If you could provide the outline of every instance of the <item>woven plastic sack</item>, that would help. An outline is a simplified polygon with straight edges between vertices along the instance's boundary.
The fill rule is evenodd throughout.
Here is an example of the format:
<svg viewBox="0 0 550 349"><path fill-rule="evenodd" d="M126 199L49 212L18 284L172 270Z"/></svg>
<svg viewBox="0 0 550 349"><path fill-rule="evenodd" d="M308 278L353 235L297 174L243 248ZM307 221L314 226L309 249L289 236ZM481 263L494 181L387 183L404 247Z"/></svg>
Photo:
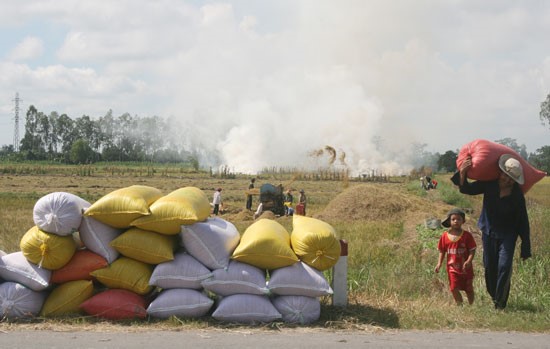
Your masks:
<svg viewBox="0 0 550 349"><path fill-rule="evenodd" d="M88 280L78 280L76 281L71 281L57 286L48 296L40 313L41 316L46 317L54 317L63 315L80 313L80 304L92 297L94 291L93 282Z"/></svg>
<svg viewBox="0 0 550 349"><path fill-rule="evenodd" d="M185 248L187 252L198 260L207 267L213 270L227 267L231 256L240 241L240 234L236 227L231 223L219 217L209 218L205 221L186 226L181 226L181 245Z"/></svg>
<svg viewBox="0 0 550 349"><path fill-rule="evenodd" d="M504 154L511 154L521 163L525 180L523 185L520 186L523 192L527 193L530 188L540 180L546 176L546 173L535 168L518 154L517 152L507 146L482 139L476 139L462 146L458 154L456 162L457 168L459 169L467 157L471 155L472 161L472 166L468 172L468 178L476 180L489 181L498 179L501 172L498 163L500 156Z"/></svg>
<svg viewBox="0 0 550 349"><path fill-rule="evenodd" d="M153 266L133 259L122 256L107 267L93 271L91 275L108 288L119 288L128 290L141 295L144 295L150 292L152 288L149 284L149 280L152 274Z"/></svg>
<svg viewBox="0 0 550 349"><path fill-rule="evenodd" d="M278 222L268 219L260 219L248 227L243 234L239 244L233 253L232 258L241 262L247 263L263 269L275 269L291 265L298 262L298 258L291 248L290 243L290 236L286 229Z"/></svg>
<svg viewBox="0 0 550 349"><path fill-rule="evenodd" d="M91 205L84 213L85 216L92 217L112 227L119 228L126 228L130 227L132 221L142 216L150 215L149 206L162 196L162 192L155 188L149 186L135 185L127 187L110 192Z"/></svg>
<svg viewBox="0 0 550 349"><path fill-rule="evenodd" d="M298 296L278 296L272 299L272 303L279 312L281 313L283 321L287 323L299 324L303 325L312 323L316 321L320 318L321 309L320 300L314 297Z"/></svg>
<svg viewBox="0 0 550 349"><path fill-rule="evenodd" d="M105 319L113 320L136 319L143 319L147 317L146 310L147 305L144 297L128 290L120 289L108 289L91 297L80 305L80 307L86 314Z"/></svg>
<svg viewBox="0 0 550 349"><path fill-rule="evenodd" d="M0 318L10 320L14 320L34 317L38 315L43 305L46 298L46 293L34 291L16 282L5 282L0 285Z"/></svg>
<svg viewBox="0 0 550 349"><path fill-rule="evenodd" d="M333 294L333 291L323 273L318 270L313 268L302 262L300 262L293 265L272 271L267 287L271 293L278 295L295 295L313 297L319 297Z"/></svg>
<svg viewBox="0 0 550 349"><path fill-rule="evenodd" d="M0 257L0 276L3 280L15 282L19 283L35 291L40 291L44 290L50 286L50 280L52 271L47 269L41 268L27 260L21 251L8 254Z"/></svg>
<svg viewBox="0 0 550 349"><path fill-rule="evenodd" d="M117 228L112 227L93 218L84 216L79 231L79 235L82 242L86 248L106 259L108 263L113 263L119 256L119 252L109 244L117 237L122 233L122 230Z"/></svg>
<svg viewBox="0 0 550 349"><path fill-rule="evenodd" d="M33 210L33 218L35 225L45 232L56 234L62 236L70 235L78 230L81 223L83 211L89 207L90 203L83 199L73 194L64 192L54 192L41 197L35 204Z"/></svg>
<svg viewBox="0 0 550 349"><path fill-rule="evenodd" d="M177 238L138 228L130 228L110 242L111 246L117 250L121 254L127 257L150 264L157 264L172 260L174 259L174 250L177 245Z"/></svg>
<svg viewBox="0 0 550 349"><path fill-rule="evenodd" d="M101 256L89 250L78 250L67 264L61 268L53 271L51 276L50 283L55 284L59 284L79 280L92 280L91 272L108 266L107 260Z"/></svg>
<svg viewBox="0 0 550 349"><path fill-rule="evenodd" d="M174 316L186 318L198 318L207 314L214 302L203 293L199 291L190 289L170 289L164 290L151 302L147 309L147 314L153 317L165 319Z"/></svg>
<svg viewBox="0 0 550 349"><path fill-rule="evenodd" d="M150 210L151 214L137 219L130 224L143 229L157 232L162 234L173 235L179 234L181 230L181 225L188 225L205 220L210 215L210 206L209 201L206 195L201 189L194 187L184 187L176 190L160 198L150 206Z"/></svg>
<svg viewBox="0 0 550 349"><path fill-rule="evenodd" d="M327 223L318 219L297 215L293 215L293 229L291 235L291 247L301 261L321 271L328 270L336 264L339 258L341 251L341 247L335 231L333 227Z"/></svg>
<svg viewBox="0 0 550 349"><path fill-rule="evenodd" d="M212 315L212 317L220 321L250 324L268 323L282 318L282 316L273 305L267 296L254 295L250 294L237 294L222 298Z"/></svg>
<svg viewBox="0 0 550 349"><path fill-rule="evenodd" d="M269 292L266 286L266 271L251 265L232 260L229 264L227 268L217 269L212 272L212 277L203 281L202 286L207 290L221 296L227 296L235 294L250 294L265 295Z"/></svg>
<svg viewBox="0 0 550 349"><path fill-rule="evenodd" d="M149 281L149 284L155 286L165 289L181 288L196 289L202 289L201 282L206 279L212 276L211 271L190 255L184 252L177 252L174 259L175 260L159 264L155 267Z"/></svg>
<svg viewBox="0 0 550 349"><path fill-rule="evenodd" d="M24 255L30 262L38 265L39 267L51 270L55 270L60 268L67 264L74 254L76 250L76 243L72 236L61 236L54 234L45 232L34 226L25 233L20 242L20 248Z"/></svg>

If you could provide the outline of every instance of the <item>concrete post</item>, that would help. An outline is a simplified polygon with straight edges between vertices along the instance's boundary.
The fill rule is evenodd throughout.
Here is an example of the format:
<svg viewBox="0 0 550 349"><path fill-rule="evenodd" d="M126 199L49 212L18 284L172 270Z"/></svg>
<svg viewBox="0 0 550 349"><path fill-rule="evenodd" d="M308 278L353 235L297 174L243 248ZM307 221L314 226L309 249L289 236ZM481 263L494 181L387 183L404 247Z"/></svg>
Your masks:
<svg viewBox="0 0 550 349"><path fill-rule="evenodd" d="M332 298L332 305L336 306L340 306L344 307L347 306L347 290L348 292L347 283L347 264L348 248L348 244L346 240L340 240L341 250L340 257L337 262L334 266L332 270L333 277L332 282L333 295Z"/></svg>

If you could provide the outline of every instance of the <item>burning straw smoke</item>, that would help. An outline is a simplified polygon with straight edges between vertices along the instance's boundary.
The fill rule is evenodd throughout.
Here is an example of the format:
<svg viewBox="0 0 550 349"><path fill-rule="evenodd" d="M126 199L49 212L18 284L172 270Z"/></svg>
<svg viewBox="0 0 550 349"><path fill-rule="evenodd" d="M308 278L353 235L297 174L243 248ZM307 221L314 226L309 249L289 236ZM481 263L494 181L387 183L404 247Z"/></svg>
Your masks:
<svg viewBox="0 0 550 349"><path fill-rule="evenodd" d="M208 7L208 21L204 22L193 51L185 53L183 60L174 62L174 71L180 72L177 93L181 102L178 109L186 115L195 115L194 124L198 124L206 131L200 135L201 142L218 154L219 162L209 164L215 168L221 164L236 172L255 173L267 167L296 167L302 169L314 169L327 165L325 161L308 155L317 148L329 152L331 158L329 166L348 166L353 175L377 170L393 174L403 171L405 162L394 155L404 153L390 148L391 142L374 144L373 139L380 136L383 108L378 99L366 92L372 83L369 68L360 57L366 53L350 38L357 34L355 25L328 26L307 15L312 9L317 12L321 10L316 3L310 5L306 2L293 20L292 30L266 33L255 27L256 22L248 20L239 21L230 6ZM331 18L338 23L348 23L342 18ZM329 5L324 11L334 14ZM357 57L345 53L357 51ZM332 154L326 147L332 147Z"/></svg>

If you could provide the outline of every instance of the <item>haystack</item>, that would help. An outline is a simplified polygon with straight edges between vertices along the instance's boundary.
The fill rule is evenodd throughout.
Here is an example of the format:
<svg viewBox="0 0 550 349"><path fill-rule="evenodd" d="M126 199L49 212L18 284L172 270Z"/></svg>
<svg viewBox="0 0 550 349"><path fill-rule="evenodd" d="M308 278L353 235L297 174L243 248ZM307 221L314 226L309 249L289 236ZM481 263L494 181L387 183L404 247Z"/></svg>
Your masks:
<svg viewBox="0 0 550 349"><path fill-rule="evenodd" d="M269 219L274 220L276 217L275 213L271 212L273 211L266 210L268 211L264 211L257 219Z"/></svg>
<svg viewBox="0 0 550 349"><path fill-rule="evenodd" d="M242 209L244 210L242 210L236 214L232 215L228 215L227 218L230 221L252 221L253 219L253 212L246 210Z"/></svg>
<svg viewBox="0 0 550 349"><path fill-rule="evenodd" d="M334 198L316 218L327 221L354 221L358 220L377 221L399 220L404 218L407 213L414 212L429 212L434 209L429 202L413 195L396 191L394 187L388 188L381 184L363 184L351 187Z"/></svg>

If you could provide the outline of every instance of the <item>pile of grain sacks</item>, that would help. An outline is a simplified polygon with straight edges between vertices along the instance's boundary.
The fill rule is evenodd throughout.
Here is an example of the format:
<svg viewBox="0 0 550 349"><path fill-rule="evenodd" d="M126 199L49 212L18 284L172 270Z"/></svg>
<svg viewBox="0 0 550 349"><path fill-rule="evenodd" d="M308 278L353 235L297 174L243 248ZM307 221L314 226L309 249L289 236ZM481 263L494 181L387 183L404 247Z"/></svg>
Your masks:
<svg viewBox="0 0 550 349"><path fill-rule="evenodd" d="M16 319L36 317L52 317L85 314L112 320L179 317L194 318L209 316L221 321L252 324L276 321L305 324L315 321L320 317L320 297L332 294L332 290L323 273L337 262L340 255L340 244L333 229L329 224L313 218L294 215L292 234L276 221L261 219L250 225L242 235L231 222L218 217L210 218L210 204L203 191L195 187L185 187L164 195L157 188L135 185L113 191L91 204L73 194L62 192L48 194L37 201L33 210L34 226L21 238L21 251L8 254L0 253L0 313L3 318Z"/></svg>

